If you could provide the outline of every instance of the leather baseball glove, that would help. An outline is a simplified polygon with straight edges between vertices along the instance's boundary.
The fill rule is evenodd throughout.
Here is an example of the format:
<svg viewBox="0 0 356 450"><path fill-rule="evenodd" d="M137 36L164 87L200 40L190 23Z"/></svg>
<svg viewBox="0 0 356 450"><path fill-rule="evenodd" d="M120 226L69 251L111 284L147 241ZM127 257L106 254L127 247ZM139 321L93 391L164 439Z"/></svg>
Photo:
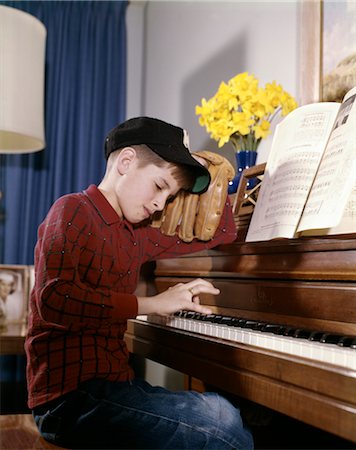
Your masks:
<svg viewBox="0 0 356 450"><path fill-rule="evenodd" d="M219 224L225 203L228 189L228 182L235 176L235 171L233 167L227 159L220 155L209 151L201 151L194 153L194 155L205 160L211 176L211 182L207 191L202 194L193 194L186 191L180 191L172 202L168 203L162 212L155 216L151 222L151 226L155 227L159 227L162 233L170 236L175 235L178 231L178 236L185 242L190 242L195 238L204 241L210 240L214 235Z"/></svg>

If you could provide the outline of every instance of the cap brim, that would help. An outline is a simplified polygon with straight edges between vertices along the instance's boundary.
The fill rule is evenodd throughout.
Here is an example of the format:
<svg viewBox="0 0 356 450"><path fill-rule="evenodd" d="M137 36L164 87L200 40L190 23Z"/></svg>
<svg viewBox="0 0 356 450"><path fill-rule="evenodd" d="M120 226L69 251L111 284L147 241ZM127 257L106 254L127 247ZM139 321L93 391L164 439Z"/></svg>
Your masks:
<svg viewBox="0 0 356 450"><path fill-rule="evenodd" d="M209 172L207 170L207 174L198 175L194 184L190 191L193 193L200 194L204 193L208 189L211 179Z"/></svg>

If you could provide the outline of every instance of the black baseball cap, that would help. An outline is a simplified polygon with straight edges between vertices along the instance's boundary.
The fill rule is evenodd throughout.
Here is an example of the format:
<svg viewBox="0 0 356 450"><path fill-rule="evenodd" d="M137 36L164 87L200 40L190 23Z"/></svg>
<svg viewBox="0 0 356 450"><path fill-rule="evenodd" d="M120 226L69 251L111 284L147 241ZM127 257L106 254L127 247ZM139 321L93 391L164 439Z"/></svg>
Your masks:
<svg viewBox="0 0 356 450"><path fill-rule="evenodd" d="M106 138L105 145L105 156L107 160L109 156L113 151L132 145L145 144L154 152L168 162L180 164L184 165L196 175L195 182L190 192L199 194L205 192L208 188L211 178L208 170L195 159L191 154L189 148L189 139L187 131L181 128L155 118L145 117L137 117L128 120L118 125L109 132Z"/></svg>

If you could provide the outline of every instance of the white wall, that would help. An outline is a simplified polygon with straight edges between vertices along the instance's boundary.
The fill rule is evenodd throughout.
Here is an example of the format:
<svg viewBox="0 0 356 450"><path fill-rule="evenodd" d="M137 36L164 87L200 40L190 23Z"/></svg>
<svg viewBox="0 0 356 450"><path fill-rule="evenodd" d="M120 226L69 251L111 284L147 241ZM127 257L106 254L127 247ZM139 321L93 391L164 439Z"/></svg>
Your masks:
<svg viewBox="0 0 356 450"><path fill-rule="evenodd" d="M209 149L221 152L230 159L233 151L228 143L221 151L200 125L195 114L195 106L200 103L203 97L208 98L214 94L222 80L226 81L241 71L248 71L255 74L263 84L275 80L293 95L297 97L298 67L298 0L273 2L265 1L151 1L145 2L133 1L128 8L129 58L130 65L128 74L129 82L127 117L143 114L161 118L188 129L190 136L191 148L196 149ZM142 33L137 26L132 26L133 18L140 16L144 29ZM138 83L138 75L142 76L141 83ZM270 146L270 140L262 147ZM141 52L144 60L140 62Z"/></svg>
<svg viewBox="0 0 356 450"><path fill-rule="evenodd" d="M208 98L214 94L222 80L227 81L239 72L248 71L256 76L263 84L275 80L297 98L298 74L298 0L268 1L156 1L150 0L146 2L131 1L128 10L127 22L128 36L128 78L127 117L142 115L157 117L185 128L189 131L192 150L208 149L221 152L233 162L233 149L227 144L222 150L218 150L216 143L210 139L205 130L199 124L194 108L203 97ZM181 387L179 377L172 376L172 372L148 361L145 374L149 381L172 388ZM265 160L272 139L268 139L261 146L259 152L259 162Z"/></svg>

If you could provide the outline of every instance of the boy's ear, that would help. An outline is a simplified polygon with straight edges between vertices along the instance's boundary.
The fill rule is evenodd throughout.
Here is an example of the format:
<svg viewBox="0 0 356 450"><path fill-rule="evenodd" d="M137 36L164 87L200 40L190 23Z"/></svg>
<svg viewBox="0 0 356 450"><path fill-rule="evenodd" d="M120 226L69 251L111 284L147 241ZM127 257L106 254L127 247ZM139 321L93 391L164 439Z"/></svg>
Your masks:
<svg viewBox="0 0 356 450"><path fill-rule="evenodd" d="M130 147L124 147L120 152L117 159L116 163L116 167L119 173L122 175L126 174L130 169L132 167L133 163L136 159L136 151L134 148Z"/></svg>

